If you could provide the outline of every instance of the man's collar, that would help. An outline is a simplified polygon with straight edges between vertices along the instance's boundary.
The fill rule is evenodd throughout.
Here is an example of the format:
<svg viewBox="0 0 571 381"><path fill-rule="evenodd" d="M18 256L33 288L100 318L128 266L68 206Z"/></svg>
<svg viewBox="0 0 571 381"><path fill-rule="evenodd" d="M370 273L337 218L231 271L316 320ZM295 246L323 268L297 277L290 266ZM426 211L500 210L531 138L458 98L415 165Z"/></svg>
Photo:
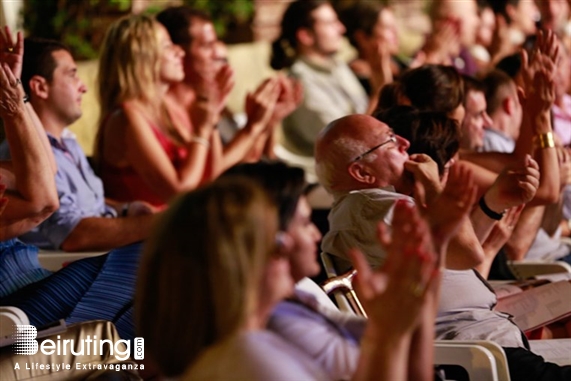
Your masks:
<svg viewBox="0 0 571 381"><path fill-rule="evenodd" d="M335 201L336 202L342 198L350 194L361 193L368 193L381 191L394 193L398 193L395 188L394 186L390 185L389 186L383 187L367 188L357 189L346 191L339 191L333 192L333 196Z"/></svg>
<svg viewBox="0 0 571 381"><path fill-rule="evenodd" d="M333 57L329 60L329 64L322 64L317 62L306 56L300 56L299 59L301 61L313 69L317 71L319 71L327 73L332 73L335 68L337 67L339 62Z"/></svg>
<svg viewBox="0 0 571 381"><path fill-rule="evenodd" d="M62 133L61 135L61 139L59 139L49 132L46 132L49 141L51 146L58 148L58 149L67 150L67 146L66 146L64 141L67 140L74 140L76 139L76 135L67 128L65 128Z"/></svg>

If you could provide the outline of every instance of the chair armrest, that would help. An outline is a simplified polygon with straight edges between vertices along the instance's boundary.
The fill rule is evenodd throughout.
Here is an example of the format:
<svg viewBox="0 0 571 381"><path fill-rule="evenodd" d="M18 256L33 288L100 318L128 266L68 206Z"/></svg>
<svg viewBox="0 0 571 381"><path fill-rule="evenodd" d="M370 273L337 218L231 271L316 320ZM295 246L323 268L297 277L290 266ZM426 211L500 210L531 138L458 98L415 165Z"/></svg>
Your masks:
<svg viewBox="0 0 571 381"><path fill-rule="evenodd" d="M67 264L81 259L102 255L107 253L106 251L98 252L68 252L52 250L46 250L40 249L39 251L38 258L41 266L48 270L53 271L57 271L63 267Z"/></svg>

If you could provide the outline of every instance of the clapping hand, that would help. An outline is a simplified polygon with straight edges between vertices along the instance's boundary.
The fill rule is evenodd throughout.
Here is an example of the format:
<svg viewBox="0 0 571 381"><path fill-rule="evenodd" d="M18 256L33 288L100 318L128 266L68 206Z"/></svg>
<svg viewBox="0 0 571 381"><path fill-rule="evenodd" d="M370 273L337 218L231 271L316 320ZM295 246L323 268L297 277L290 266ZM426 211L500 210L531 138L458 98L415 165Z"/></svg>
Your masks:
<svg viewBox="0 0 571 381"><path fill-rule="evenodd" d="M12 34L9 27L5 26L3 31L0 30L0 64L6 63L9 67L16 78L21 78L24 47L22 33L17 31L16 38L16 42L14 45Z"/></svg>

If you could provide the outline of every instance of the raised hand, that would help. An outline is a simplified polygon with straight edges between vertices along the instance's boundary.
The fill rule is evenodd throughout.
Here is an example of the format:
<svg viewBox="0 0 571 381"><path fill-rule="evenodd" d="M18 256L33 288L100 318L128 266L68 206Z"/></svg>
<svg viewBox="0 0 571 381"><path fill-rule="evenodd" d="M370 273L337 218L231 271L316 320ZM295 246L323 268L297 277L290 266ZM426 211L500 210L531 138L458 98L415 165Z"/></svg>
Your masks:
<svg viewBox="0 0 571 381"><path fill-rule="evenodd" d="M234 73L233 69L231 68L229 64L225 64L217 73L214 79L215 85L216 95L218 103L218 111L220 114L226 105L228 97L235 84Z"/></svg>
<svg viewBox="0 0 571 381"><path fill-rule="evenodd" d="M274 77L264 81L253 93L248 93L246 97L245 110L248 117L248 123L247 128L251 129L251 132L256 136L266 129L275 111L277 101L281 90L279 77Z"/></svg>
<svg viewBox="0 0 571 381"><path fill-rule="evenodd" d="M296 79L283 76L278 76L280 88L280 92L272 115L269 124L274 125L279 123L296 109L301 103L303 99L303 85Z"/></svg>
<svg viewBox="0 0 571 381"><path fill-rule="evenodd" d="M482 244L482 246L484 253L484 260L476 268L483 277L487 278L494 259L500 250L510 238L522 212L525 206L521 205L509 209L503 218L495 223L491 231L488 236Z"/></svg>
<svg viewBox="0 0 571 381"><path fill-rule="evenodd" d="M234 85L234 73L230 66L226 64L219 69L214 76L206 75L199 76L193 84L193 87L196 94L196 100L192 105L189 111L193 126L199 135L209 136L208 131L212 129L218 121L221 113L225 106L228 96Z"/></svg>
<svg viewBox="0 0 571 381"><path fill-rule="evenodd" d="M24 47L22 33L17 31L16 38L16 42L14 45L12 34L9 27L5 26L3 30L0 30L0 64L7 63L15 77L20 78L21 77L23 58Z"/></svg>
<svg viewBox="0 0 571 381"><path fill-rule="evenodd" d="M7 118L14 116L17 112L20 106L22 106L22 100L24 95L20 80L14 74L7 63L0 63L0 117Z"/></svg>
<svg viewBox="0 0 571 381"><path fill-rule="evenodd" d="M372 271L362 253L357 250L352 250L349 254L358 273L353 282L360 299L370 320L381 328L389 330L388 335L401 335L412 332L417 326L428 294L437 292L439 272L436 255L432 247L428 225L420 216L414 206L403 200L399 200L395 206L392 227L392 235L390 239L383 226L379 225L378 237L380 244L384 246L388 255L385 264L378 270Z"/></svg>
<svg viewBox="0 0 571 381"><path fill-rule="evenodd" d="M533 199L539 185L540 172L538 163L529 155L526 155L522 164L513 168L507 168L499 174L497 179L484 195L486 203L490 209L498 213L508 209L528 202Z"/></svg>
<svg viewBox="0 0 571 381"><path fill-rule="evenodd" d="M472 172L467 168L453 165L450 170L447 183L443 191L432 204L428 205L425 214L430 224L434 244L436 248L440 248L447 243L452 236L457 232L463 219L467 218L476 200L477 188L474 183Z"/></svg>
<svg viewBox="0 0 571 381"><path fill-rule="evenodd" d="M520 54L522 65L521 72L525 95L522 104L534 106L533 100L527 100L532 96L536 89L537 81L542 80L537 78L538 72L543 72L548 78L547 82L552 82L556 74L557 63L560 58L559 47L559 42L553 31L539 31L537 35L537 41L532 54L530 58L525 50L521 49Z"/></svg>
<svg viewBox="0 0 571 381"><path fill-rule="evenodd" d="M555 87L552 74L547 70L542 68L542 69L536 71L533 78L532 85L527 94L527 101L526 105L531 115L537 115L548 112L550 111L555 99Z"/></svg>
<svg viewBox="0 0 571 381"><path fill-rule="evenodd" d="M491 255L491 261L493 258L510 238L514 228L518 221L522 211L524 208L524 204L516 207L510 208L502 219L496 222L492 230L482 245L487 257Z"/></svg>
<svg viewBox="0 0 571 381"><path fill-rule="evenodd" d="M418 205L425 206L433 202L440 193L442 188L439 177L437 164L428 155L422 154L412 154L404 165L405 170L411 174L412 174L414 181L414 197Z"/></svg>

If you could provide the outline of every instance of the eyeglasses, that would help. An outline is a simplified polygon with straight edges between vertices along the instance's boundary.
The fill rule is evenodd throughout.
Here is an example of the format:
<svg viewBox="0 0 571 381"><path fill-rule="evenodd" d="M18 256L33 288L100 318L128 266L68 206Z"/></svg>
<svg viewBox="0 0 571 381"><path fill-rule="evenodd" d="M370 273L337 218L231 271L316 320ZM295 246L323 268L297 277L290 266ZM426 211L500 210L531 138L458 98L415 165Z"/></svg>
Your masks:
<svg viewBox="0 0 571 381"><path fill-rule="evenodd" d="M360 160L367 155L371 153L377 149L389 143L397 143L397 139L395 135L391 135L387 140L379 144L368 150L354 159L353 158L352 162L355 162Z"/></svg>

